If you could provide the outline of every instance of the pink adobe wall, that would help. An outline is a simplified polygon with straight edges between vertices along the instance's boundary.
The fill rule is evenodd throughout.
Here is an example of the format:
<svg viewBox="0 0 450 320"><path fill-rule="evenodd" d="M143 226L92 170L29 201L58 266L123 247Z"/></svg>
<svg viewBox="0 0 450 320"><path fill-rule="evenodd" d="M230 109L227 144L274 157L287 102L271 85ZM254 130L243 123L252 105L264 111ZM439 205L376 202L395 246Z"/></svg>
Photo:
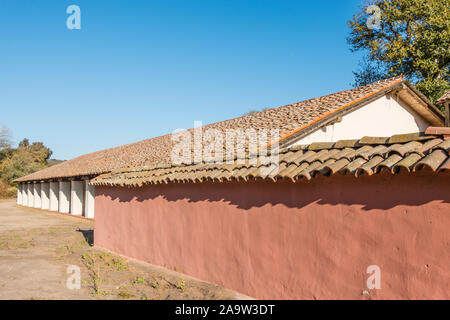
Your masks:
<svg viewBox="0 0 450 320"><path fill-rule="evenodd" d="M261 299L450 299L450 174L415 173L393 176L386 174L377 176L356 178L348 176L319 177L309 182L246 182L159 185L136 189L98 187L96 191L95 245L138 259L178 271ZM370 290L370 296L363 294L368 276L365 271L369 265L378 265L381 269L381 290Z"/></svg>

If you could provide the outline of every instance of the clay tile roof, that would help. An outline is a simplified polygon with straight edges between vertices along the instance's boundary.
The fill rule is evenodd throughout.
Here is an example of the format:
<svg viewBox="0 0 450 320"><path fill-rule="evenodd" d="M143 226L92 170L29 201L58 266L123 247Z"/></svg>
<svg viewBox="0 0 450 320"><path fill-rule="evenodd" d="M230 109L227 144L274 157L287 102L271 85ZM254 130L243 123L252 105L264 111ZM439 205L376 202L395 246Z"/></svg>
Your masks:
<svg viewBox="0 0 450 320"><path fill-rule="evenodd" d="M280 136L290 136L295 133L317 124L319 120L323 120L335 112L356 103L360 103L374 95L401 84L405 81L401 76L380 81L361 87L272 109L205 126L201 129L206 130L211 128L220 130L224 132L228 129L269 129L276 128L280 130ZM87 154L15 180L17 182L34 181L85 176L94 176L123 168L129 168L145 166L166 166L170 164L172 146L171 135L166 135L114 148Z"/></svg>
<svg viewBox="0 0 450 320"><path fill-rule="evenodd" d="M328 176L336 174L348 174L357 177L364 175L370 176L385 171L395 175L401 171L412 172L423 170L430 173L450 172L450 141L436 136L412 134L390 137L366 137L350 143L346 141L339 141L335 143L316 143L309 145L279 150L278 157L278 167L269 168L270 163L259 161L250 164L249 158L245 159L244 164L219 164L205 163L193 165L169 166L164 168L148 167L121 170L98 176L90 182L95 186L141 187L145 185L167 183L198 183L206 181L221 182L235 180L248 181L254 179L274 181L281 180L288 180L294 182L304 179L310 180L319 175Z"/></svg>
<svg viewBox="0 0 450 320"><path fill-rule="evenodd" d="M443 105L445 102L449 102L450 100L450 91L447 91L444 95L437 100L436 103L439 104Z"/></svg>

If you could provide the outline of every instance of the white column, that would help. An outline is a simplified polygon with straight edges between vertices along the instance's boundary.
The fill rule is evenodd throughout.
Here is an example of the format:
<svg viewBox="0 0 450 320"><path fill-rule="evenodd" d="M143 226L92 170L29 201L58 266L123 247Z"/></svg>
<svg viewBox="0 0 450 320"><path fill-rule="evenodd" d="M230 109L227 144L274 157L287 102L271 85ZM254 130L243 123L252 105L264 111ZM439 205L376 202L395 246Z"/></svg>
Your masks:
<svg viewBox="0 0 450 320"><path fill-rule="evenodd" d="M71 195L70 197L71 183L69 182L59 182L59 207L58 211L62 213L69 213L70 209L70 201Z"/></svg>
<svg viewBox="0 0 450 320"><path fill-rule="evenodd" d="M58 211L59 207L59 200L58 202L59 196L59 182L50 182L50 210L53 211Z"/></svg>
<svg viewBox="0 0 450 320"><path fill-rule="evenodd" d="M33 187L34 197L34 208L41 208L41 185L38 181L38 183L34 183Z"/></svg>
<svg viewBox="0 0 450 320"><path fill-rule="evenodd" d="M22 204L23 206L27 206L28 204L28 185L26 184L22 184Z"/></svg>
<svg viewBox="0 0 450 320"><path fill-rule="evenodd" d="M84 203L84 181L72 181L71 184L71 206L70 213L74 215L83 215Z"/></svg>
<svg viewBox="0 0 450 320"><path fill-rule="evenodd" d="M28 202L28 207L33 207L34 205L34 190L33 183L32 185L31 183L27 185Z"/></svg>
<svg viewBox="0 0 450 320"><path fill-rule="evenodd" d="M50 193L49 195L50 189L50 184L48 183L41 183L41 209L45 210L49 210L50 208Z"/></svg>
<svg viewBox="0 0 450 320"><path fill-rule="evenodd" d="M22 184L18 184L17 189L17 204L20 205L22 204Z"/></svg>
<svg viewBox="0 0 450 320"><path fill-rule="evenodd" d="M89 184L89 180L88 180L86 181L85 182L85 203L84 216L87 218L94 219L95 201L95 186L90 186Z"/></svg>

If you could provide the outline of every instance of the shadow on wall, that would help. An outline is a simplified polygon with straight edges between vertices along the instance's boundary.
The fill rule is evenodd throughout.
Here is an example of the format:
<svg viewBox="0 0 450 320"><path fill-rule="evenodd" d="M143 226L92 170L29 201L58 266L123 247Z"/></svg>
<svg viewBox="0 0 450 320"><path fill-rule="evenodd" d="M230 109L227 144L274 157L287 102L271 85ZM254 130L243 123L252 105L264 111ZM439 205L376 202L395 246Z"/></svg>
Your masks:
<svg viewBox="0 0 450 320"><path fill-rule="evenodd" d="M310 181L304 180L294 183L287 181L270 182L266 181L236 181L221 183L208 182L192 184L175 184L153 185L130 190L116 187L97 187L96 196L102 196L123 202L135 201L140 202L161 197L169 201L207 202L222 202L237 206L237 208L246 210L255 207L282 205L291 208L302 208L312 204L325 205L359 205L365 210L386 210L401 205L416 206L428 203L432 201L440 201L444 203L450 203L450 173L446 172L438 174L425 170L414 173L407 173L403 172L395 175L385 172L370 177L366 175L358 178L350 175L343 175L337 174L330 177L319 176Z"/></svg>

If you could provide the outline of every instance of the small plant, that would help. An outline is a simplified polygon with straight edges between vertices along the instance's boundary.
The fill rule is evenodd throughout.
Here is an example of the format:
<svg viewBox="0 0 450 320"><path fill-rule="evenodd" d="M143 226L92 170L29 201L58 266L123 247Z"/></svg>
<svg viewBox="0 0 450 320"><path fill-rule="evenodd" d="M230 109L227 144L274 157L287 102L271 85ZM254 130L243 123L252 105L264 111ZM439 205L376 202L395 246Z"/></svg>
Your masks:
<svg viewBox="0 0 450 320"><path fill-rule="evenodd" d="M145 294L141 296L141 300L148 300L147 296Z"/></svg>
<svg viewBox="0 0 450 320"><path fill-rule="evenodd" d="M98 295L107 296L109 293L108 292L103 290L99 290L96 294Z"/></svg>
<svg viewBox="0 0 450 320"><path fill-rule="evenodd" d="M121 291L120 293L119 291L118 297L124 299L128 299L133 298L136 296L132 294L125 291Z"/></svg>
<svg viewBox="0 0 450 320"><path fill-rule="evenodd" d="M86 266L87 267L90 269L91 269L95 262L94 255L93 255L89 253L83 253L82 255L82 259Z"/></svg>
<svg viewBox="0 0 450 320"><path fill-rule="evenodd" d="M73 252L74 254L74 247L68 242L66 246L65 247L68 253L72 254Z"/></svg>
<svg viewBox="0 0 450 320"><path fill-rule="evenodd" d="M145 283L145 279L141 277L140 278L136 278L134 281L135 284L141 284Z"/></svg>
<svg viewBox="0 0 450 320"><path fill-rule="evenodd" d="M22 249L25 249L30 248L35 246L33 239L24 239L18 235L12 234L8 234L10 235L5 235L0 237L0 250Z"/></svg>
<svg viewBox="0 0 450 320"><path fill-rule="evenodd" d="M98 270L96 273L93 269L93 276L92 274L93 279L94 293L95 295L100 294L101 290L100 289L99 290L101 281L100 274L100 269L98 266Z"/></svg>
<svg viewBox="0 0 450 320"><path fill-rule="evenodd" d="M160 287L160 283L158 281L154 281L151 285L154 289L159 289Z"/></svg>
<svg viewBox="0 0 450 320"><path fill-rule="evenodd" d="M125 262L120 258L116 257L112 259L112 265L117 271L121 271L129 269Z"/></svg>
<svg viewBox="0 0 450 320"><path fill-rule="evenodd" d="M180 279L182 280L177 281L175 285L177 289L182 290L180 291L185 291L186 287L186 284L184 279Z"/></svg>

